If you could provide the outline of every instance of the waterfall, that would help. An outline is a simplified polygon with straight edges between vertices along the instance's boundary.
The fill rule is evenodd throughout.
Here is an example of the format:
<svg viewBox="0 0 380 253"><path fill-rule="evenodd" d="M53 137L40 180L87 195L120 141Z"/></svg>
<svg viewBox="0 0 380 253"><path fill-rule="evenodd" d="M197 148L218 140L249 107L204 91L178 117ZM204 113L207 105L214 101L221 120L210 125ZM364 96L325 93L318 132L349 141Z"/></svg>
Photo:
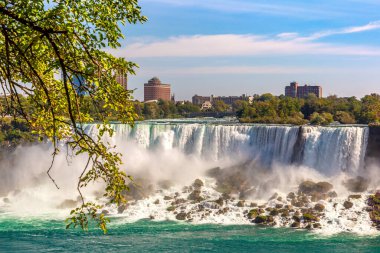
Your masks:
<svg viewBox="0 0 380 253"><path fill-rule="evenodd" d="M302 126L304 127L290 126L266 125L220 124L193 123L148 122L139 122L132 129L129 125L119 124L113 124L112 127L115 133L111 139L111 143L122 146L126 142L133 142L144 149L153 150L160 150L164 152L169 152L174 149L188 155L196 156L208 160L216 161L227 158L240 160L245 159L255 160L265 167L270 167L275 163L289 165L294 163L312 168L324 174L332 174L339 171L343 171L356 173L362 168L368 139L368 128L356 126L324 127ZM89 134L96 134L96 125L86 125L85 129Z"/></svg>

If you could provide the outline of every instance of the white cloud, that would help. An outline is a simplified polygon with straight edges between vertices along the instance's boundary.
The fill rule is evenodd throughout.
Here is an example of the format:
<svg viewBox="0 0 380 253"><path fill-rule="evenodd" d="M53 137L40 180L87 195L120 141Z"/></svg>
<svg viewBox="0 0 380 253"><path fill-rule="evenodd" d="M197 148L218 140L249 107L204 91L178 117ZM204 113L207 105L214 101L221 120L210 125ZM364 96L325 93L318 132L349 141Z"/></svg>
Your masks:
<svg viewBox="0 0 380 253"><path fill-rule="evenodd" d="M337 71L341 71L341 69L324 68L316 67L307 67L285 66L200 66L202 67L170 68L144 68L138 71L139 74L143 74L158 73L161 75L167 74L174 75L184 75L221 74L286 74L296 74L319 73L336 73Z"/></svg>
<svg viewBox="0 0 380 253"><path fill-rule="evenodd" d="M210 57L233 56L282 55L342 55L365 56L380 56L380 48L376 47L341 45L331 44L299 39L300 38L286 40L261 36L251 35L222 34L220 35L201 35L172 37L168 39L151 42L141 42L133 43L121 49L113 50L109 51L116 56L130 58L165 57Z"/></svg>
<svg viewBox="0 0 380 253"><path fill-rule="evenodd" d="M301 37L297 39L307 41L315 40L326 37L335 35L348 34L356 33L380 29L380 21L374 21L362 26L360 26L346 27L346 28L334 30L329 30L315 33L311 35L306 37Z"/></svg>

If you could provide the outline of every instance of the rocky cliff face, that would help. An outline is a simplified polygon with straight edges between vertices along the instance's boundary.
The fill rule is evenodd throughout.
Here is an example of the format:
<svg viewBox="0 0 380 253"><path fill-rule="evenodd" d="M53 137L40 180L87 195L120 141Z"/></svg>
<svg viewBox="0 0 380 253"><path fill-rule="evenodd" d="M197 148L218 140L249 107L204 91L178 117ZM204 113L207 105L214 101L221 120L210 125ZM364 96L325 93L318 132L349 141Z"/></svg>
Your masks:
<svg viewBox="0 0 380 253"><path fill-rule="evenodd" d="M375 126L377 127L369 127L369 131L368 142L366 152L365 161L366 167L371 165L374 164L380 164L380 127Z"/></svg>

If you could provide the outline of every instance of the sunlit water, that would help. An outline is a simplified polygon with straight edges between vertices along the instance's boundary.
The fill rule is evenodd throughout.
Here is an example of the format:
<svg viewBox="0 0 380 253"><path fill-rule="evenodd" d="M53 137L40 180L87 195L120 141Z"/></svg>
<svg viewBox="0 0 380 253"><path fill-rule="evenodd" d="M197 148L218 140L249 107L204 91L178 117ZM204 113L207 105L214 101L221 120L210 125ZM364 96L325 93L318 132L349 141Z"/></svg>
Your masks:
<svg viewBox="0 0 380 253"><path fill-rule="evenodd" d="M301 133L300 127L284 126L243 125L228 121L202 120L173 121L163 120L138 123L134 129L122 124L114 124L115 136L106 140L115 145L123 155L124 169L133 176L149 179L153 185L161 180L171 180L177 184L171 189L157 192L131 206L122 214L118 214L116 208L108 207L112 219L108 235L103 235L96 227L87 232L76 230L66 230L64 220L70 209L57 208L63 200L76 198L76 181L86 160L83 156L68 161L64 153L57 157L52 173L61 189L57 190L45 174L51 160L49 146L21 147L1 166L0 175L0 252L153 252L157 251L180 252L380 252L379 232L372 227L367 213L361 212L366 205L365 196L355 201L353 209L333 208L335 202L340 208L349 193L342 185L342 181L352 176L365 175L372 179L371 190L379 185L378 169L363 170L369 128L360 126L326 127L304 127ZM216 166L226 167L249 160L253 163L252 176L256 173L254 169L257 164L271 172L261 181L266 187L257 190L253 200L267 200L275 192L284 196L291 191L295 191L302 180L330 181L340 196L332 202L322 202L326 207L326 216L322 223L323 227L319 232L278 227L272 228L251 224L242 214L242 209L237 208L235 203L230 204L230 212L222 216L211 215L205 219L195 215L193 222L176 222L175 215L166 211L167 206L162 197L180 192L184 185L189 185L197 178L201 178L206 184L202 191L217 199L212 180L204 177L205 171ZM94 199L101 186L92 184L84 194L89 200ZM96 134L95 125L86 125L87 133ZM155 215L155 221L147 220L151 215ZM153 204L159 198L161 205ZM198 204L186 206L189 210ZM353 216L357 221L350 221Z"/></svg>

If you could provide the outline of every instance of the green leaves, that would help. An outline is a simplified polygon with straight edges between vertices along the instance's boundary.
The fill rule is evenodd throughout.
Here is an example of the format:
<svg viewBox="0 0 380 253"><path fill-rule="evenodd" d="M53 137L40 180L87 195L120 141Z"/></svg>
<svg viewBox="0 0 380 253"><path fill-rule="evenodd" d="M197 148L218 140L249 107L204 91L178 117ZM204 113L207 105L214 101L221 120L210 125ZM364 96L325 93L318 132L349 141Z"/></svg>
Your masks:
<svg viewBox="0 0 380 253"><path fill-rule="evenodd" d="M78 190L81 196L81 188L96 180L103 180L106 184L106 194L110 202L119 204L125 202L121 192L126 189L127 174L120 170L121 155L113 151L108 144L102 142L102 136L114 134L108 124L109 118L130 124L138 117L131 102L131 92L124 89L115 79L118 73L132 75L137 65L121 58L117 58L103 51L106 46L115 48L119 46L119 39L124 38L118 25L128 23L132 24L146 21L136 0L62 0L42 1L17 0L5 5L0 1L0 84L7 94L4 111L18 117L23 117L36 135L43 136L51 140L54 146L54 157L60 150L59 142L64 142L76 155L87 154L88 162L78 182ZM92 203L87 203L83 201L83 205L74 211L67 228L79 226L86 231L90 219L96 220L100 229L106 231L107 218L97 212L99 207ZM87 135L82 127L83 123L93 122L95 119L101 121L99 133L95 138ZM20 102L23 94L27 96L28 104ZM85 108L91 108L91 113Z"/></svg>

